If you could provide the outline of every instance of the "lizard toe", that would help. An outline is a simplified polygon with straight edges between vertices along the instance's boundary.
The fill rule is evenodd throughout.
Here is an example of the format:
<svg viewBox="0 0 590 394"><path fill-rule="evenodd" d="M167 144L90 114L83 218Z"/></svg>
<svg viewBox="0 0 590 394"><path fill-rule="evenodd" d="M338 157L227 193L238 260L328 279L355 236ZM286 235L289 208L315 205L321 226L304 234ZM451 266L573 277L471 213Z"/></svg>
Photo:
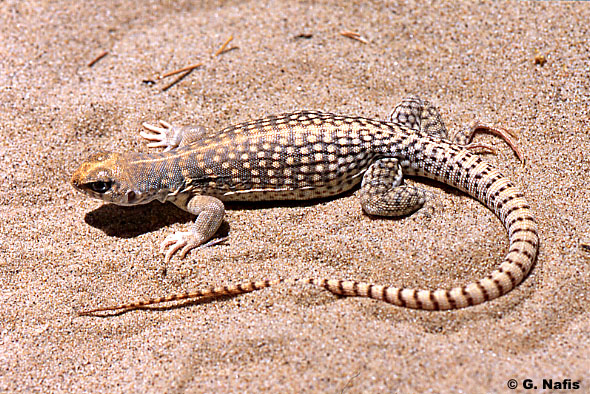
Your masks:
<svg viewBox="0 0 590 394"><path fill-rule="evenodd" d="M182 248L183 248L180 255L181 259L187 252L183 253L188 247L188 251L198 245L198 241L195 239L194 235L190 232L178 232L168 236L161 244L160 251L166 255L166 261L168 262L174 254Z"/></svg>

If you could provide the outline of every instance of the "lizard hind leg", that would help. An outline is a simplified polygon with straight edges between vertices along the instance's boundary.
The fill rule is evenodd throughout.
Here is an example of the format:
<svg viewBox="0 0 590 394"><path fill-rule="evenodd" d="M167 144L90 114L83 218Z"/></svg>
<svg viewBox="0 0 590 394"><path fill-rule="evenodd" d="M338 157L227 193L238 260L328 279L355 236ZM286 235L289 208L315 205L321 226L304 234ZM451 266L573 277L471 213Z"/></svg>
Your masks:
<svg viewBox="0 0 590 394"><path fill-rule="evenodd" d="M426 190L416 187L402 184L403 180L402 169L397 159L393 158L385 158L376 161L369 167L362 180L360 195L361 204L365 212L370 215L381 216L400 216L407 215L421 208L427 200L429 196Z"/></svg>
<svg viewBox="0 0 590 394"><path fill-rule="evenodd" d="M432 136L448 139L448 133L438 109L427 101L423 100L416 96L408 96L401 101L390 113L389 120L394 123L402 125L417 132L423 132Z"/></svg>
<svg viewBox="0 0 590 394"><path fill-rule="evenodd" d="M479 122L475 122L461 130L450 138L438 109L427 101L423 100L416 96L408 96L401 101L392 111L389 117L389 121L402 125L417 132L423 132L430 135L445 139L449 139L469 150L476 150L496 154L496 149L490 145L482 143L473 143L471 142L475 134L479 132L486 132L497 136L504 140L516 154L520 161L524 163L524 158L522 153L518 146L513 140L517 135L511 130Z"/></svg>

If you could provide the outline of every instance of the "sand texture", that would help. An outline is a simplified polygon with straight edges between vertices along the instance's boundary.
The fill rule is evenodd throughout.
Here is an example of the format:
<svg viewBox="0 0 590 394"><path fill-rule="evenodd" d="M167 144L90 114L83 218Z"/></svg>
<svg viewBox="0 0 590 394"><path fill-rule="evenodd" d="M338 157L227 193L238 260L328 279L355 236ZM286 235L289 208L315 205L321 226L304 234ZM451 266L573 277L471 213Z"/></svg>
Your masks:
<svg viewBox="0 0 590 394"><path fill-rule="evenodd" d="M65 393L204 393L208 392L461 393L553 392L542 388L542 379L579 381L579 392L590 392L590 253L583 245L590 242L590 152L590 4L583 2L294 2L100 1L96 2L0 0L0 392ZM180 124L198 124L215 131L236 122L299 109L310 109L385 119L397 101L414 92L438 106L452 133L477 119L516 130L527 161L524 167L505 143L491 136L477 136L477 141L494 144L499 154L485 157L522 188L538 221L542 247L530 277L508 295L482 305L451 312L413 311L367 299L337 297L313 286L286 285L242 296L135 311L107 317L78 317L78 310L246 280L286 277L338 278L434 289L465 284L488 274L500 263L508 247L507 234L498 219L476 200L437 183L413 179L435 194L429 209L401 219L375 219L362 214L357 192L316 204L230 205L224 226L229 242L194 252L165 266L158 247L167 234L185 229L193 217L166 203L126 208L106 205L77 193L68 182L74 170L89 154L99 151L149 151L138 135L142 123L163 119ZM156 80L157 75L196 63L203 64L172 86L177 76ZM233 39L219 57L212 54L232 35ZM532 379L538 390L523 390L523 379ZM343 31L359 32L361 40L342 36ZM508 379L518 380L518 390L508 390ZM89 68L88 64L104 51L108 53Z"/></svg>

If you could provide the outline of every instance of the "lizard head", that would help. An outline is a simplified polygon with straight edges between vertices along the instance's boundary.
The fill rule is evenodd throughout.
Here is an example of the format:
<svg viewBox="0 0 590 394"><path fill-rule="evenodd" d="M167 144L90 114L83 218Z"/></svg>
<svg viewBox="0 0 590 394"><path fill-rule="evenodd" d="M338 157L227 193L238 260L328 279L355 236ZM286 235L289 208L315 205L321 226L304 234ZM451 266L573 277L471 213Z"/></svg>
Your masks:
<svg viewBox="0 0 590 394"><path fill-rule="evenodd" d="M125 164L128 160L124 154L105 152L101 152L90 156L74 173L71 180L72 185L78 190L94 198L119 205L134 205L146 202L142 197L143 193L133 187L130 181L131 178L125 168L129 168Z"/></svg>

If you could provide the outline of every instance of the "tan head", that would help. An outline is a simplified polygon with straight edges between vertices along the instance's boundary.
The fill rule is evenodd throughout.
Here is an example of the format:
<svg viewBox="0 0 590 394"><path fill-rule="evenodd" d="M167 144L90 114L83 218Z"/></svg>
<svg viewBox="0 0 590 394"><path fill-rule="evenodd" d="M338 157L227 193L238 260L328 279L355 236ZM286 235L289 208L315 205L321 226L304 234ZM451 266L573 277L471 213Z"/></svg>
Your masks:
<svg viewBox="0 0 590 394"><path fill-rule="evenodd" d="M145 193L138 190L137 185L131 182L131 178L129 173L128 158L123 154L107 152L102 152L90 156L74 173L71 180L72 185L80 191L94 198L119 205L134 205L147 202Z"/></svg>

